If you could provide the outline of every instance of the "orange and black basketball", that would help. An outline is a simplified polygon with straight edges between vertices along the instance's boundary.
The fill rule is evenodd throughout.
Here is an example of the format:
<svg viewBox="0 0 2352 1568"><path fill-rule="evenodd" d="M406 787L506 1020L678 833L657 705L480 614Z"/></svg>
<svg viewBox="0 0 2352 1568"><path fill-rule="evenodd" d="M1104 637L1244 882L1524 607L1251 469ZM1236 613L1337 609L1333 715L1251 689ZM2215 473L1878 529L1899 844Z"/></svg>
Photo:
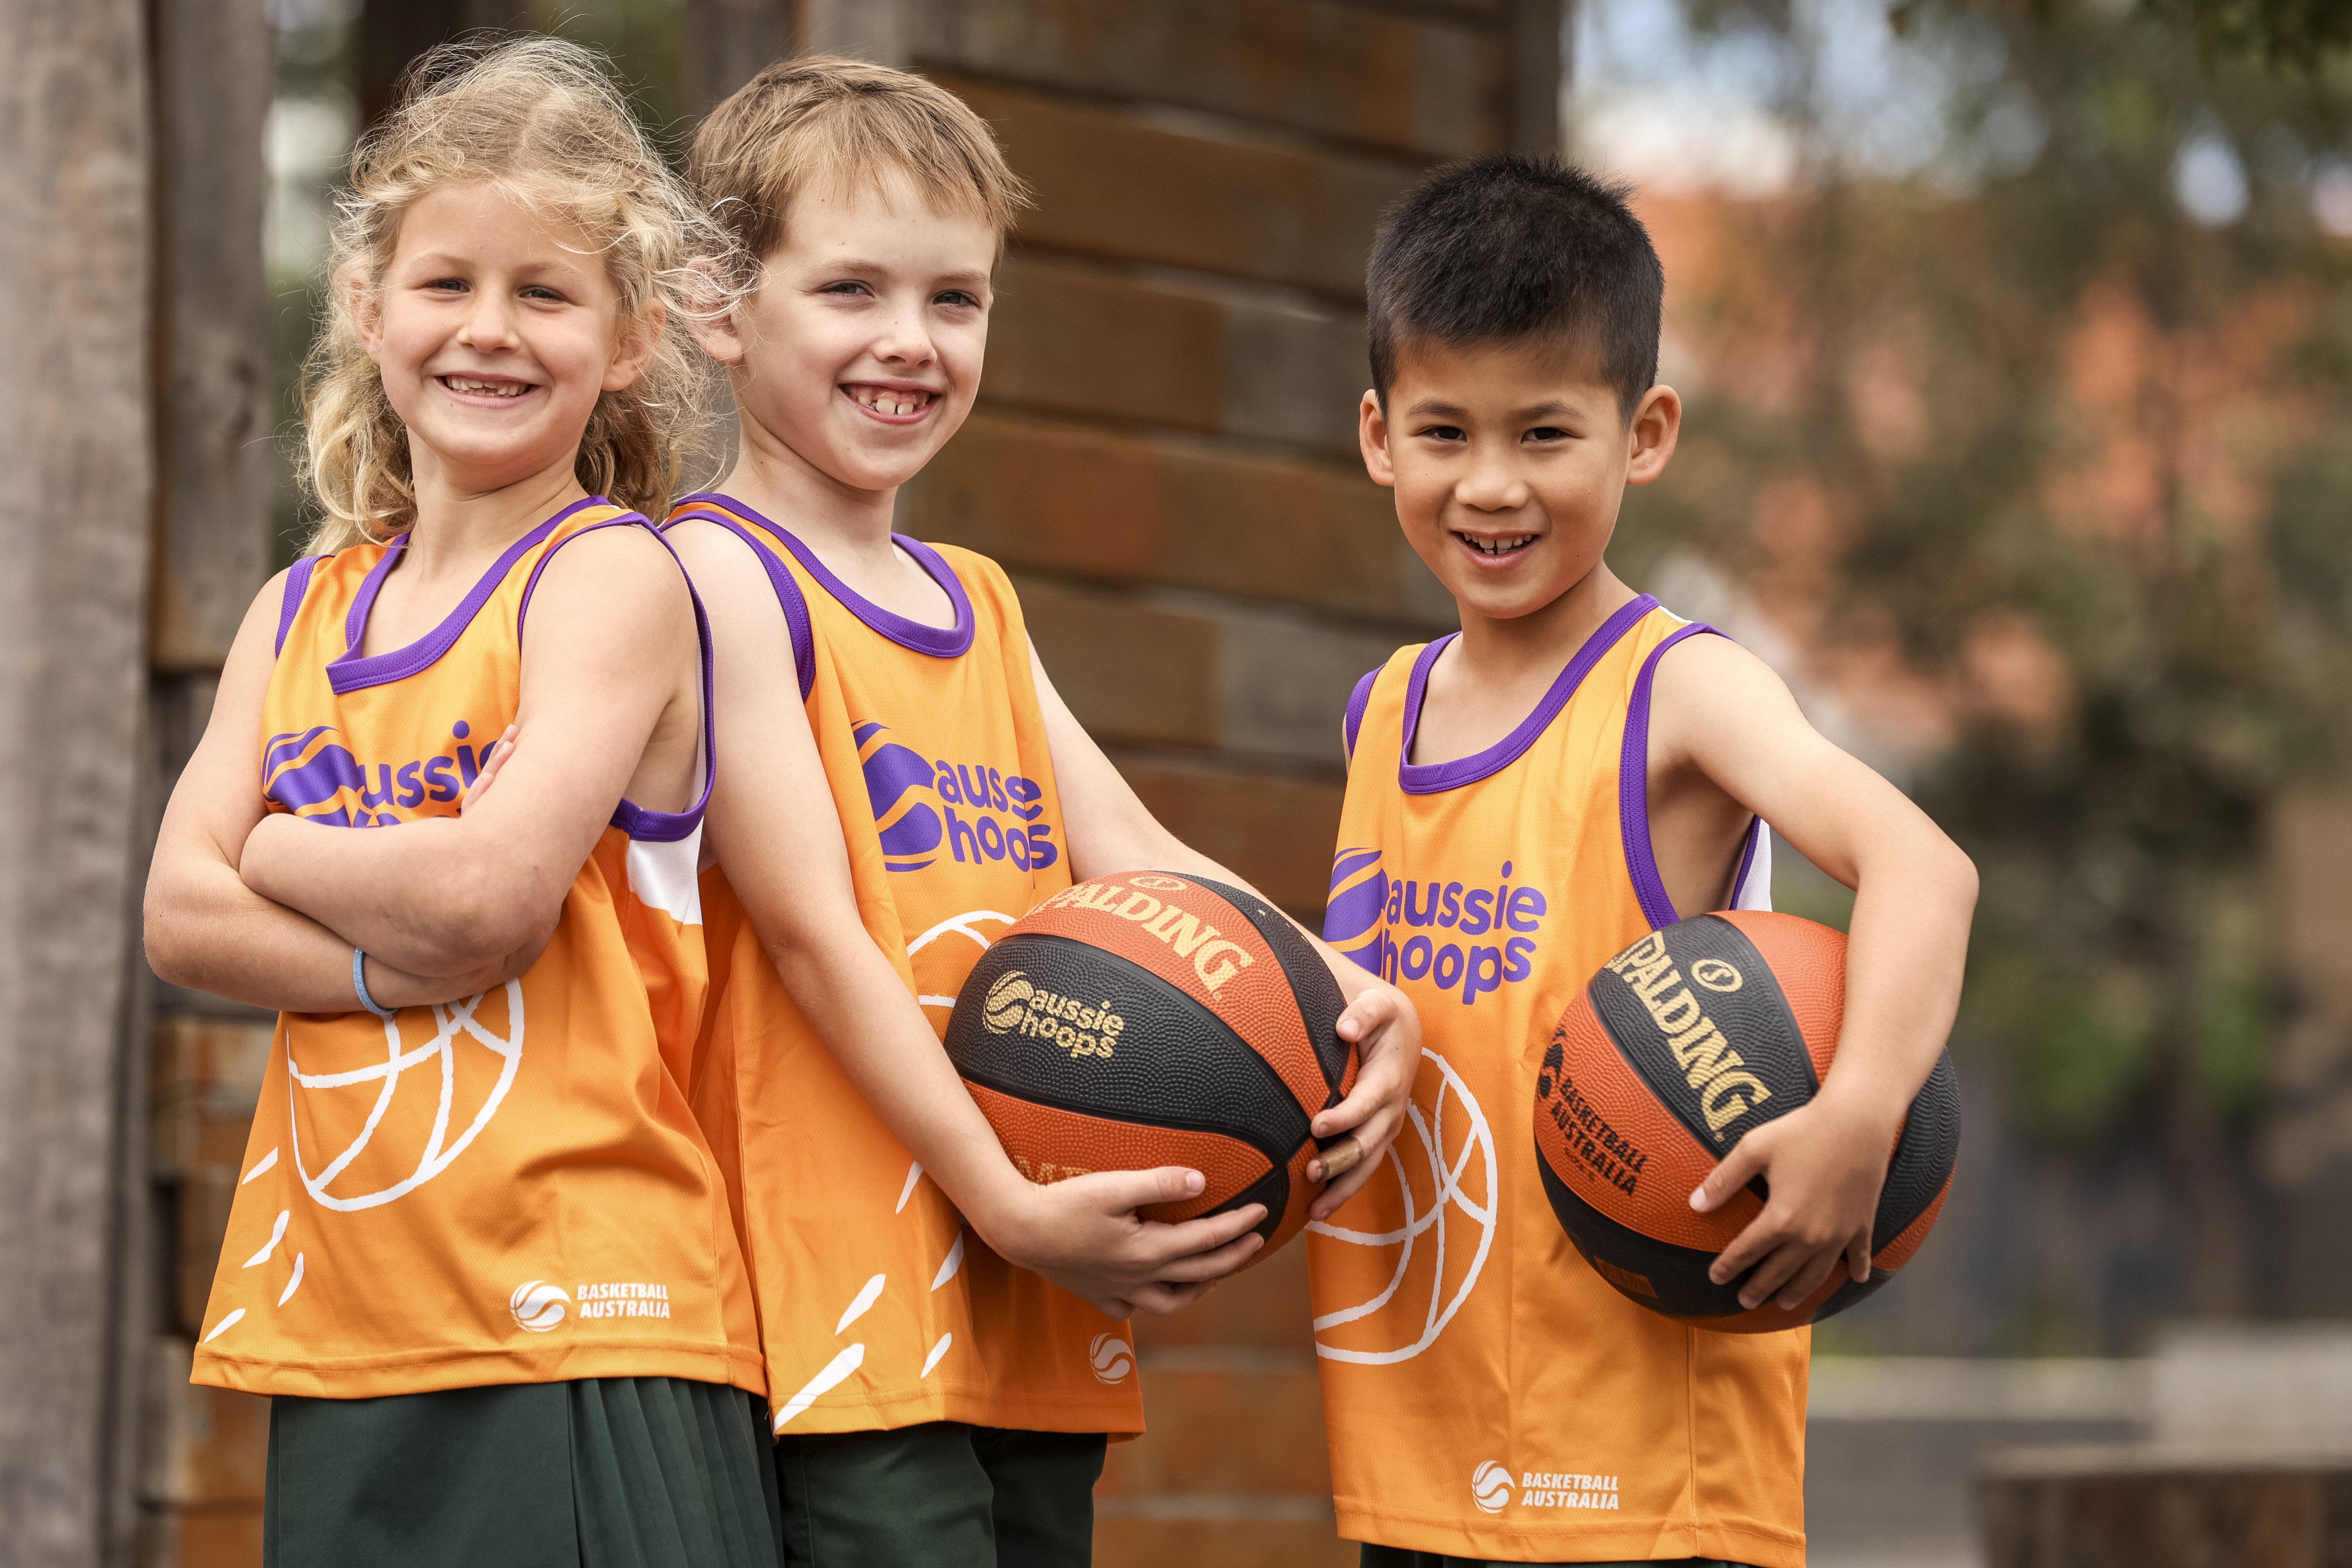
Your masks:
<svg viewBox="0 0 2352 1568"><path fill-rule="evenodd" d="M1793 1311L1769 1301L1743 1311L1736 1281L1717 1286L1706 1275L1715 1258L1763 1207L1760 1182L1710 1215L1693 1211L1687 1197L1746 1133L1808 1102L1831 1067L1843 1016L1846 943L1841 933L1790 915L1733 910L1687 919L1644 937L1612 959L1565 1012L1542 1058L1534 1117L1540 1174L1555 1212L1575 1247L1606 1281L1639 1305L1713 1331L1757 1333L1804 1325L1840 1312L1876 1291L1917 1249L1935 1223L1953 1178L1959 1138L1958 1093L1948 1054L1941 1058L1912 1105L1895 1146L1874 1217L1872 1279L1858 1284L1842 1265Z"/></svg>
<svg viewBox="0 0 2352 1568"><path fill-rule="evenodd" d="M1019 1170L1040 1184L1097 1171L1187 1165L1204 1173L1205 1188L1194 1200L1143 1209L1144 1217L1170 1222L1264 1202L1262 1258L1300 1228L1312 1194L1304 1168L1315 1151L1309 1119L1342 1098L1356 1074L1354 1051L1335 1031L1344 1001L1325 963L1288 919L1256 897L1213 880L1139 871L1083 882L1045 900L985 952L962 985L945 1038L948 1053Z"/></svg>

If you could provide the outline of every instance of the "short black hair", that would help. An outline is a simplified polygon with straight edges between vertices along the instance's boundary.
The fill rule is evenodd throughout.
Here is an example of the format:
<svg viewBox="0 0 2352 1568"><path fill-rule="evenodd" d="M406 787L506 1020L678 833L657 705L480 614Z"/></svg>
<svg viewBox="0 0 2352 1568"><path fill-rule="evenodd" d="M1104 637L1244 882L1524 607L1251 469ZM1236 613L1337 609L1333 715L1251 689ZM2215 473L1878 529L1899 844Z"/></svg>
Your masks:
<svg viewBox="0 0 2352 1568"><path fill-rule="evenodd" d="M1369 352L1375 389L1384 408L1401 348L1422 337L1458 346L1553 338L1593 354L1602 380L1618 393L1622 416L1629 419L1655 378L1664 282L1662 267L1644 227L1629 207L1630 186L1603 180L1556 156L1512 153L1454 163L1439 170L1386 210L1375 238L1367 272Z"/></svg>

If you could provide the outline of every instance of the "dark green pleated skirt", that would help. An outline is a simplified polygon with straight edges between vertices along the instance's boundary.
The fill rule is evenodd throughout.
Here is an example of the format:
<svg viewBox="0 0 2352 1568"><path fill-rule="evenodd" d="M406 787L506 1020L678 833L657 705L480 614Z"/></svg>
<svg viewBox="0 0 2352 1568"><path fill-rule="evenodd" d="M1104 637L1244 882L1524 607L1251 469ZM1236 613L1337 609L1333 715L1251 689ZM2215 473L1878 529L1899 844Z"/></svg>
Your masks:
<svg viewBox="0 0 2352 1568"><path fill-rule="evenodd" d="M676 1378L641 1377L506 1385L355 1400L280 1396L271 1405L264 1568L415 1568L421 1564L494 1564L500 1568L778 1568L782 1516L768 1438L758 1403L739 1389Z"/></svg>

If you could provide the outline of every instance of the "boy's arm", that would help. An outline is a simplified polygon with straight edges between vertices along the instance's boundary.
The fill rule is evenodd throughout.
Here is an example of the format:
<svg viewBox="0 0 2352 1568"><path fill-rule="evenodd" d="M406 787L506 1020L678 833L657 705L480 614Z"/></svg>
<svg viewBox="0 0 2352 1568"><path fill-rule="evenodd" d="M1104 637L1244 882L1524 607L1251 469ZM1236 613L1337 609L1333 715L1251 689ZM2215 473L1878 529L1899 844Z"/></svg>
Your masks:
<svg viewBox="0 0 2352 1568"><path fill-rule="evenodd" d="M352 945L318 921L253 892L237 871L238 853L264 815L259 765L265 701L275 658L272 647L284 574L267 584L248 610L226 663L204 735L177 782L163 818L144 896L144 943L150 966L163 980L275 1010L341 1014L359 1008L352 977ZM503 961L434 980L404 973L371 958L366 973L372 994L385 1006L414 1005L469 995L510 976Z"/></svg>
<svg viewBox="0 0 2352 1568"><path fill-rule="evenodd" d="M564 898L626 790L664 714L698 721L698 696L681 701L699 654L686 581L664 547L640 528L601 529L566 546L549 562L534 592L524 636L517 742L493 790L481 793L459 816L403 824L397 830L351 832L278 815L258 823L244 844L239 866L248 888L308 915L374 959L425 975L470 973L542 945L560 918Z"/></svg>
<svg viewBox="0 0 2352 1568"><path fill-rule="evenodd" d="M1791 1308L1811 1293L1843 1259L1857 1282L1869 1278L1874 1210L1904 1118L1943 1048L1957 1010L1978 879L1971 862L1923 813L1881 776L1815 732L1780 679L1751 654L1719 637L1689 637L1660 661L1650 758L1654 776L1689 765L1762 819L1821 869L1856 892L1849 931L1844 1016L1832 1068L1810 1104L1749 1132L1691 1197L1694 1208L1710 1212L1760 1173L1769 1186L1767 1206L1717 1258L1710 1277L1723 1284L1755 1267L1739 1297L1745 1309L1773 1297Z"/></svg>
<svg viewBox="0 0 2352 1568"><path fill-rule="evenodd" d="M1351 1132L1360 1151L1351 1167L1339 1170L1308 1210L1312 1219L1327 1219L1369 1179L1402 1124L1403 1110L1420 1065L1420 1027L1414 1005L1403 994L1328 947L1317 933L1298 927L1328 964L1348 1005L1339 1022L1339 1036L1358 1047L1360 1064L1356 1087L1339 1104L1317 1114L1310 1130L1318 1140ZM1249 885L1220 865L1185 846L1157 821L1071 713L1053 687L1032 645L1032 668L1049 742L1075 880L1127 871L1154 869L1192 873L1247 889ZM1307 1167L1309 1180L1324 1180L1324 1162L1318 1157Z"/></svg>
<svg viewBox="0 0 2352 1568"><path fill-rule="evenodd" d="M761 565L742 541L714 524L685 520L667 533L701 588L719 653L715 720L721 738L718 781L707 819L712 847L789 992L861 1096L995 1251L1117 1316L1174 1310L1244 1261L1261 1243L1250 1231L1265 1215L1259 1205L1171 1226L1138 1219L1136 1207L1192 1196L1202 1184L1199 1173L1179 1167L1095 1173L1039 1187L1020 1175L967 1090L908 985L863 925L840 822L799 692L787 624Z"/></svg>

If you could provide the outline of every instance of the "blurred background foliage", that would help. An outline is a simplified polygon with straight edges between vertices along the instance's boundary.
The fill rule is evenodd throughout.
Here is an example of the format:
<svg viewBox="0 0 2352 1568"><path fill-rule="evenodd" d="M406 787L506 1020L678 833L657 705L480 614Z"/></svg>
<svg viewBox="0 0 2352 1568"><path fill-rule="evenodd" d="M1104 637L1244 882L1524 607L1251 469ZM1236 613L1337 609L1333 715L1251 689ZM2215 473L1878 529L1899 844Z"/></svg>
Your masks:
<svg viewBox="0 0 2352 1568"><path fill-rule="evenodd" d="M2118 1143L2154 1152L2173 1180L2189 1246L2177 1309L2231 1312L2249 1306L2246 1200L2281 997L2265 950L2261 860L2269 807L2284 792L2340 780L2352 741L2352 6L2310 0L1991 5L1913 0L1895 8L1700 0L1640 24L1646 0L1588 10L1581 124L1589 151L1641 181L1669 263L1669 367L1691 394L1685 448L1655 493L1631 501L1620 542L1668 574L1692 552L1796 642L1799 674L1861 714L1913 793L1976 857L1985 878L1960 1038L1997 1065L2010 1114L2032 1140L2095 1157ZM1695 77L1716 94L1717 144L1663 134L1636 103L1667 75ZM1675 64L1641 64L1660 37Z"/></svg>

